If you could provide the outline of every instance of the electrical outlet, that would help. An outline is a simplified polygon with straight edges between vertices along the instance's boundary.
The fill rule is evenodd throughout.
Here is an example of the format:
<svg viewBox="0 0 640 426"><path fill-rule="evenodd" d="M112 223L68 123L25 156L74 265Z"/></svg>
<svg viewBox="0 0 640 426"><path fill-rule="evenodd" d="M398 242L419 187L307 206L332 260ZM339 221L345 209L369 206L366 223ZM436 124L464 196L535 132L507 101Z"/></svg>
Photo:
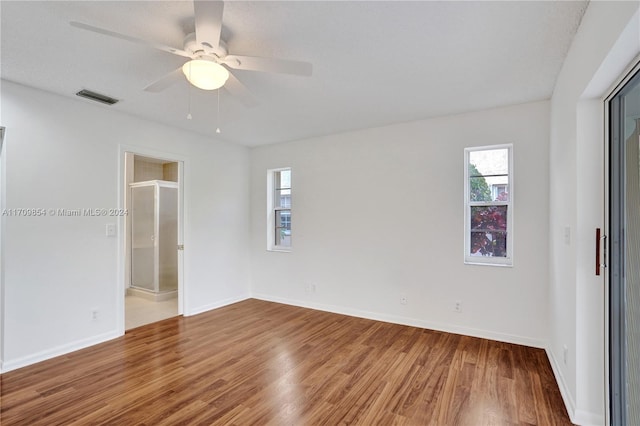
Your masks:
<svg viewBox="0 0 640 426"><path fill-rule="evenodd" d="M306 289L307 293L313 294L316 293L316 285L312 283L308 283L310 284L307 284Z"/></svg>
<svg viewBox="0 0 640 426"><path fill-rule="evenodd" d="M563 361L565 365L567 365L568 357L568 348L565 344L563 347Z"/></svg>
<svg viewBox="0 0 640 426"><path fill-rule="evenodd" d="M402 305L406 305L407 303L407 297L405 293L401 293L400 296L400 302Z"/></svg>
<svg viewBox="0 0 640 426"><path fill-rule="evenodd" d="M93 321L97 321L99 318L99 312L98 308L93 308L91 312L91 317Z"/></svg>
<svg viewBox="0 0 640 426"><path fill-rule="evenodd" d="M462 311L462 302L460 301L456 301L454 302L454 306L453 308L454 312L461 313Z"/></svg>

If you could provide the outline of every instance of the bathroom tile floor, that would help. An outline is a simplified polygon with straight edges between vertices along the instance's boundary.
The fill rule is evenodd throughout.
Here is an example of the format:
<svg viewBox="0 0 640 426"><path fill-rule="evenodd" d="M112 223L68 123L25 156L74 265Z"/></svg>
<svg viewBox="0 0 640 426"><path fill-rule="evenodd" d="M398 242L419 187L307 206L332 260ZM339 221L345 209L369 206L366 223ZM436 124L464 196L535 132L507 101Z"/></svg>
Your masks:
<svg viewBox="0 0 640 426"><path fill-rule="evenodd" d="M129 295L125 297L125 330L127 330L147 324L155 322L178 315L178 299L175 298L164 301L156 302L139 297Z"/></svg>

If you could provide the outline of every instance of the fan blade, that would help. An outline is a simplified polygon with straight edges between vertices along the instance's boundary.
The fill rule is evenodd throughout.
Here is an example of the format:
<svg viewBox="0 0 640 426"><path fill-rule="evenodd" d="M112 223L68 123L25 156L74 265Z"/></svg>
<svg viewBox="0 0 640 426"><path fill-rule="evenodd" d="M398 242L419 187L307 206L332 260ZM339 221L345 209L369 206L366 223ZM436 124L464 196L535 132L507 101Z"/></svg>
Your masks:
<svg viewBox="0 0 640 426"><path fill-rule="evenodd" d="M305 62L286 60L281 59L234 55L227 55L220 61L234 69L258 71L289 74L304 76L310 76L312 73L312 64Z"/></svg>
<svg viewBox="0 0 640 426"><path fill-rule="evenodd" d="M105 35L121 39L138 44L181 56L191 58L192 56L188 52L175 48L140 39L115 32L75 21L71 21L70 25L74 27Z"/></svg>
<svg viewBox="0 0 640 426"><path fill-rule="evenodd" d="M253 94L231 73L230 73L229 77L224 86L223 87L233 96L239 99L241 103L248 107L256 107L259 103Z"/></svg>
<svg viewBox="0 0 640 426"><path fill-rule="evenodd" d="M222 20L224 5L223 1L200 1L196 0L194 3L196 40L199 45L215 49L219 46L222 27Z"/></svg>
<svg viewBox="0 0 640 426"><path fill-rule="evenodd" d="M144 88L144 91L152 92L156 93L161 91L176 83L180 78L183 75L181 67L166 75Z"/></svg>

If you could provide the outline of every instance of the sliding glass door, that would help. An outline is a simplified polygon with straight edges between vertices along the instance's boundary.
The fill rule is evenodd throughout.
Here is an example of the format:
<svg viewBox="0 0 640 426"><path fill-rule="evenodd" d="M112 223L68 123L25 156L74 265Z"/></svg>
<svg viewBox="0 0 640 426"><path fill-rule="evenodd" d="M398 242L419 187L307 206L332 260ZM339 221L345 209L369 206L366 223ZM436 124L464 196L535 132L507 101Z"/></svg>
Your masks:
<svg viewBox="0 0 640 426"><path fill-rule="evenodd" d="M610 371L610 401L611 425L640 425L640 72L628 81L610 102L610 177L610 229L611 249L609 277Z"/></svg>

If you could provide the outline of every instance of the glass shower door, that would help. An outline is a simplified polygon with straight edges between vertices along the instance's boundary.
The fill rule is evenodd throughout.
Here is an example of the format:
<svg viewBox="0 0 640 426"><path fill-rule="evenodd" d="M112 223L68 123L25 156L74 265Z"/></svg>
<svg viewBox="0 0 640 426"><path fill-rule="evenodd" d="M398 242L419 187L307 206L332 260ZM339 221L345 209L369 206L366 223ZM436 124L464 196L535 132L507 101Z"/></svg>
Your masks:
<svg viewBox="0 0 640 426"><path fill-rule="evenodd" d="M155 185L131 187L131 204L132 202L131 217L131 286L154 291L155 273L154 261L155 259Z"/></svg>
<svg viewBox="0 0 640 426"><path fill-rule="evenodd" d="M177 233L178 227L178 193L177 188L159 185L159 207L158 216L159 224L158 229L159 269L159 292L165 292L177 290L178 286L178 260L177 251L178 237Z"/></svg>

